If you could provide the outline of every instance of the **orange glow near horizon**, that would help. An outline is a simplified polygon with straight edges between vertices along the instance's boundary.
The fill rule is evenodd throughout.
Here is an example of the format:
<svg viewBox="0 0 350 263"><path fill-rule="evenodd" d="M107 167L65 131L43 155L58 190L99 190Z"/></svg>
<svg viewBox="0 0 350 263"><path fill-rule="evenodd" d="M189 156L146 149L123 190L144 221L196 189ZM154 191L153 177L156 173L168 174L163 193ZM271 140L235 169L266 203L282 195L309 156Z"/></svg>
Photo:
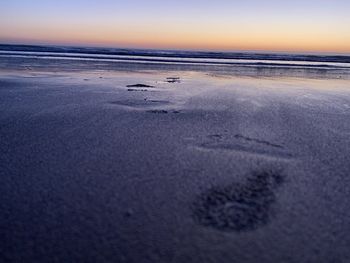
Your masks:
<svg viewBox="0 0 350 263"><path fill-rule="evenodd" d="M162 6L162 2L155 0L150 0L151 8L134 0L130 2L137 2L140 6L125 7L121 13L118 8L110 12L102 4L114 5L108 0L101 0L83 10L83 4L68 8L69 2L63 1L61 10L49 5L42 7L37 4L36 9L41 8L47 12L37 10L33 14L24 9L20 13L22 5L18 5L19 11L13 6L8 7L8 11L0 20L0 43L46 44L119 47L132 48L210 50L231 51L239 50L268 51L350 53L350 19L345 9L350 4L341 0L335 0L334 5L326 5L324 0L319 0L325 5L320 7L317 1L312 0L308 4L297 0L283 5L273 0L269 6L260 5L256 0L248 0L246 6L241 3L235 3L235 9L241 8L232 15L228 3L220 0L221 6L204 1L205 9L198 11L194 1L188 0L191 5L181 10L182 0L176 5L167 3ZM15 20L13 15L14 11L19 12L19 18ZM63 11L68 12L66 20L60 15ZM173 10L169 13L164 13L165 8ZM101 9L99 14L92 8ZM148 13L141 8L150 8ZM124 1L118 5L127 5ZM32 4L29 8L33 8L34 2ZM21 0L13 0L14 3Z"/></svg>
<svg viewBox="0 0 350 263"><path fill-rule="evenodd" d="M133 35L127 32L104 31L99 30L92 32L85 32L82 30L59 30L55 31L51 30L40 30L40 33L35 34L29 33L17 34L9 34L1 38L14 43L32 43L92 46L129 47L134 48L177 49L222 50L222 51L239 50L272 51L329 52L350 53L350 36L331 36L315 33L314 38L306 37L309 33L305 31L294 32L290 31L284 32L270 32L262 34L256 33L233 32L230 34L217 32L215 33L205 33L196 31L192 33L171 31L167 33L157 32L148 33L144 32Z"/></svg>

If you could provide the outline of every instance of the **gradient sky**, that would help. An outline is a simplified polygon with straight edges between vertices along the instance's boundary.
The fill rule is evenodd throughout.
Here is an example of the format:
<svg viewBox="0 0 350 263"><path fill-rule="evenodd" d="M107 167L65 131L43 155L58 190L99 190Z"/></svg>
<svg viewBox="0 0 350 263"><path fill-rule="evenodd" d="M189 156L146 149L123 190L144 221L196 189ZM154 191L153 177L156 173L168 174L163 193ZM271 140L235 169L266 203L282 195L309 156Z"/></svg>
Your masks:
<svg viewBox="0 0 350 263"><path fill-rule="evenodd" d="M350 0L189 0L128 0L122 1L116 0L0 0L0 43L57 44L145 48L186 49L215 50L248 50L301 51L350 53Z"/></svg>

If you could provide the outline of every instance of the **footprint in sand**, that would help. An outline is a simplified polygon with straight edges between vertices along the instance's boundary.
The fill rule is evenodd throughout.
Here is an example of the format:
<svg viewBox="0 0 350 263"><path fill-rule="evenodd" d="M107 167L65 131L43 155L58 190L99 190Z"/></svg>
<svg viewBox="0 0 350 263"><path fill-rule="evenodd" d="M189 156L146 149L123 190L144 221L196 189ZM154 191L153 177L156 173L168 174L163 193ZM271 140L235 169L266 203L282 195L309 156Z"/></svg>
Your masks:
<svg viewBox="0 0 350 263"><path fill-rule="evenodd" d="M222 187L215 187L203 193L197 197L192 206L194 220L200 225L224 231L234 231L238 232L254 230L265 225L270 221L274 214L272 206L276 201L276 192L280 185L284 182L284 178L279 171L261 170L263 171L254 172L249 176L245 184L240 184L236 183Z"/></svg>
<svg viewBox="0 0 350 263"><path fill-rule="evenodd" d="M120 106L131 109L136 109L141 110L143 109L147 111L145 112L156 114L166 114L170 113L174 114L178 114L182 113L178 110L164 109L159 109L159 107L164 106L171 104L171 102L166 100L154 100L145 98L140 100L132 99L126 100L114 101L108 102L111 104Z"/></svg>

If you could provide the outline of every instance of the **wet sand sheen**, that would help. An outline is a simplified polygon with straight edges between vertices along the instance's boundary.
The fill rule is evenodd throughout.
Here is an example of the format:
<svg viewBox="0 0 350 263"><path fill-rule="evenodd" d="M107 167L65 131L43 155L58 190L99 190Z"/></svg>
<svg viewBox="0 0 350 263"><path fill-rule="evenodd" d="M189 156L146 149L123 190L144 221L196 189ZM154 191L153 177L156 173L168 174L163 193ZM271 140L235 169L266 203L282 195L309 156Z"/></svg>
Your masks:
<svg viewBox="0 0 350 263"><path fill-rule="evenodd" d="M105 71L61 72L60 76L49 71L2 71L0 79L0 134L0 180L2 245L1 257L7 260L47 261L51 259L102 262L164 262L170 259L175 262L233 262L298 262L330 262L350 257L348 249L350 217L349 189L350 153L350 82L345 79L292 78L288 76L255 77L223 75L204 72L159 70L146 72L134 68L131 72Z"/></svg>

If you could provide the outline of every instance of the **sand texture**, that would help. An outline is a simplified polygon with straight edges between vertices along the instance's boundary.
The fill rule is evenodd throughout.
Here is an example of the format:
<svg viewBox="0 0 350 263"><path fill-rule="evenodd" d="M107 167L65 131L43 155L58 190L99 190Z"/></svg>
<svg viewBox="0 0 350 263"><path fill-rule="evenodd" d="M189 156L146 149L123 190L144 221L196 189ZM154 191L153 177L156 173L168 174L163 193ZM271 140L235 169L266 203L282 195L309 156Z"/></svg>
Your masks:
<svg viewBox="0 0 350 263"><path fill-rule="evenodd" d="M0 66L0 262L243 262L296 262L350 262L350 76L326 72L282 70L252 69L227 71L174 67L119 66L111 69L82 65L57 64L47 65L41 62L34 67L29 60L27 69L24 62L11 64L3 59Z"/></svg>

